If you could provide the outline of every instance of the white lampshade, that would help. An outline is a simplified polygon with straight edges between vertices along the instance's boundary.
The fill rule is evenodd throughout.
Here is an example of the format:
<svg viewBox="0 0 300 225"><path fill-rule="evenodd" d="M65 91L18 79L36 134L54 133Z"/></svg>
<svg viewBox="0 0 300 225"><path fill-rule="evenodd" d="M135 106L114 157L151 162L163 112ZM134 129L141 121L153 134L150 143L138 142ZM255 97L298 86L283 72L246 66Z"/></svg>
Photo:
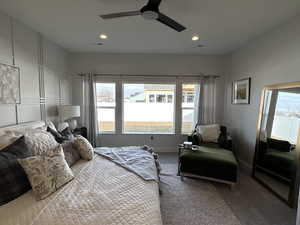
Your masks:
<svg viewBox="0 0 300 225"><path fill-rule="evenodd" d="M80 117L80 106L64 105L58 107L59 116L62 122L63 121L67 119L78 117Z"/></svg>

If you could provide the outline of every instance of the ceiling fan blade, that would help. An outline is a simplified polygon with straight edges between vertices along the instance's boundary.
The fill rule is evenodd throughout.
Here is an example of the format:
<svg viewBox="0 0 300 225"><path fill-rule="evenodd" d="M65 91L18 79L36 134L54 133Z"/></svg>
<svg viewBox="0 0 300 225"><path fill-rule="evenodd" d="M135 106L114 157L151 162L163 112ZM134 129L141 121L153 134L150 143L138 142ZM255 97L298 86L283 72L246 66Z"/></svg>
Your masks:
<svg viewBox="0 0 300 225"><path fill-rule="evenodd" d="M159 11L159 7L161 2L161 0L149 0L147 4L141 9L141 12L148 11L153 11L157 12Z"/></svg>
<svg viewBox="0 0 300 225"><path fill-rule="evenodd" d="M159 6L162 0L149 0L147 5Z"/></svg>
<svg viewBox="0 0 300 225"><path fill-rule="evenodd" d="M99 16L103 19L111 19L125 17L136 16L141 15L141 12L139 11L129 11L127 12L113 13L111 14L101 15Z"/></svg>
<svg viewBox="0 0 300 225"><path fill-rule="evenodd" d="M187 28L182 25L178 23L169 17L161 13L159 13L159 18L157 20L162 23L166 25L179 32L180 32L186 29Z"/></svg>

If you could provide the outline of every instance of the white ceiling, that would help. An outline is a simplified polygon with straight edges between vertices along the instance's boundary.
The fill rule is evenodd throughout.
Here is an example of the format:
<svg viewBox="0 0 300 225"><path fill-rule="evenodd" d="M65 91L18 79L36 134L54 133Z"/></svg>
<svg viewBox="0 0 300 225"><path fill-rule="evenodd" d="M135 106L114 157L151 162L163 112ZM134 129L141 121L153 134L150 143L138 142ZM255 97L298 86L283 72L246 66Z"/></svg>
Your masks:
<svg viewBox="0 0 300 225"><path fill-rule="evenodd" d="M122 53L167 53L190 54L225 54L236 49L249 40L285 22L300 12L300 0L294 0L177 0L162 0L161 11L189 28L185 32L178 33L155 21L148 21L139 16L105 21L99 18L97 15L123 11L139 10L148 0L22 0L0 0L0 10L16 18L60 45L72 52L99 52ZM108 34L109 39L102 41L98 37L101 32ZM196 43L191 41L192 34L199 34L200 40ZM198 48L197 44L205 44L205 48ZM103 42L104 46L97 46L96 42Z"/></svg>

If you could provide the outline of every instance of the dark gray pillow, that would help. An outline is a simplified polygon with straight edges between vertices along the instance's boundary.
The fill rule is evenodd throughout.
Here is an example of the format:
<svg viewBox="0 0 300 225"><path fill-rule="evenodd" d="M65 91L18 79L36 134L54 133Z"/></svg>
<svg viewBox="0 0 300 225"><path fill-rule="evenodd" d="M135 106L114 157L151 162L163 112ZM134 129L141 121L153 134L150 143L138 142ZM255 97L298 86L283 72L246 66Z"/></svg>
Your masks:
<svg viewBox="0 0 300 225"><path fill-rule="evenodd" d="M68 127L66 128L62 131L60 133L61 135L69 140L73 140L74 138L74 136L70 128Z"/></svg>
<svg viewBox="0 0 300 225"><path fill-rule="evenodd" d="M67 141L67 139L63 137L60 133L53 129L49 127L47 127L47 132L49 132L55 139L58 143L63 143L66 139Z"/></svg>
<svg viewBox="0 0 300 225"><path fill-rule="evenodd" d="M73 141L64 141L66 142L62 143L63 153L64 151L65 158L69 166L71 166L75 164L76 162L80 160L80 156L78 151L74 148L73 147Z"/></svg>
<svg viewBox="0 0 300 225"><path fill-rule="evenodd" d="M31 188L30 184L25 172L17 160L19 158L23 158L30 157L31 154L25 143L25 138L22 136L14 142L0 151L0 205L6 204L30 190Z"/></svg>

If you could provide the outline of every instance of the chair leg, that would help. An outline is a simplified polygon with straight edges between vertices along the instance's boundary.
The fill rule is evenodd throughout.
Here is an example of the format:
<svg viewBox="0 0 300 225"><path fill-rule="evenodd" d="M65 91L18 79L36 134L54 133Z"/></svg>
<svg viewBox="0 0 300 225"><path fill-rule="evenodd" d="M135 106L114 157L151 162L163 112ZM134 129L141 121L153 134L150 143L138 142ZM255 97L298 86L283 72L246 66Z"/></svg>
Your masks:
<svg viewBox="0 0 300 225"><path fill-rule="evenodd" d="M184 182L184 176L180 176L182 182L183 180Z"/></svg>

